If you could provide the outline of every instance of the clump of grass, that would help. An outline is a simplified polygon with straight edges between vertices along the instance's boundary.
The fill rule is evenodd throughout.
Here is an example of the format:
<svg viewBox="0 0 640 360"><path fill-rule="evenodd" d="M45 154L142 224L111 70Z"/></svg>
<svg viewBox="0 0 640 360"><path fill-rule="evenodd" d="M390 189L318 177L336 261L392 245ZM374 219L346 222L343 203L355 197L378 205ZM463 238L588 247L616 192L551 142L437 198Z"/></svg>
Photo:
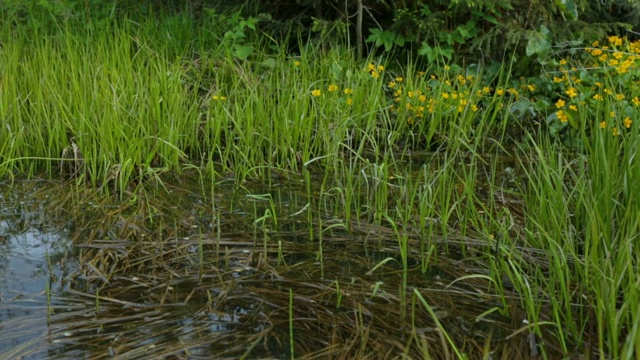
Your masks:
<svg viewBox="0 0 640 360"><path fill-rule="evenodd" d="M7 122L0 132L3 139L13 139L2 143L5 157L1 167L4 174L18 171L32 173L45 168L52 175L65 147L72 141L83 155L86 179L95 186L112 181L121 193L134 179L153 178L166 171L180 169L180 160L186 160L185 149L196 144L196 129L193 125L198 116L198 99L191 96L185 86L182 66L175 58L171 58L150 47L150 41L144 37L139 26L125 21L98 33L62 27L56 35L38 38L35 42L21 35L7 43L0 62L6 66L20 66L9 70L21 76L3 77L4 94L0 110Z"/></svg>

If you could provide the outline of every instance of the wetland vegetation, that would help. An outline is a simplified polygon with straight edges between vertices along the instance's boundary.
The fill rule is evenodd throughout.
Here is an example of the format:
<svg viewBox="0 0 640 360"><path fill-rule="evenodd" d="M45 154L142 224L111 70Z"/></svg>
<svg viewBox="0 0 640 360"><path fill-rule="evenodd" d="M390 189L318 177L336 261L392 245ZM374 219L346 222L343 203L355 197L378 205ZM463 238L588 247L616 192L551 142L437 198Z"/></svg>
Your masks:
<svg viewBox="0 0 640 360"><path fill-rule="evenodd" d="M37 253L42 280L37 290L18 289L6 280L9 269L1 267L0 358L323 358L492 359L567 358L634 359L640 357L640 166L637 161L640 106L640 44L632 34L610 34L584 44L573 42L537 61L536 75L518 76L518 61L487 62L451 61L443 53L430 61L401 52L374 50L360 59L340 26L326 26L308 39L294 27L276 34L265 30L274 20L265 13L211 7L188 11L122 12L115 4L99 15L51 2L24 8L9 1L0 26L0 256L7 265L25 267L34 262L10 263L24 239L36 239L47 251Z"/></svg>

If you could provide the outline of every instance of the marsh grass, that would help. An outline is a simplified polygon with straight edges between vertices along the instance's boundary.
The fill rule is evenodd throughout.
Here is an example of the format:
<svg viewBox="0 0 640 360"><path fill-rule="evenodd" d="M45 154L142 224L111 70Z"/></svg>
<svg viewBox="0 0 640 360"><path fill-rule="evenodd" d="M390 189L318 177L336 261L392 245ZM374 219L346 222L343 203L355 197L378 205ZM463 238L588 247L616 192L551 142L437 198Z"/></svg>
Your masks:
<svg viewBox="0 0 640 360"><path fill-rule="evenodd" d="M2 63L9 65L17 62L21 67L9 70L21 75L13 80L4 77L2 113L6 121L1 137L13 140L6 147L3 169L7 172L18 171L31 173L42 167L53 174L65 147L70 145L71 137L83 154L85 170L82 174L94 186L105 185L112 180L114 189L123 193L127 185L135 179L153 178L171 169L179 170L179 160L187 157L182 150L194 144L195 129L192 125L198 114L198 100L187 96L183 82L181 65L175 58L169 59L153 50L143 35L130 34L131 23L124 22L102 32L94 32L63 28L55 35L35 36L35 42L20 37L7 46Z"/></svg>
<svg viewBox="0 0 640 360"><path fill-rule="evenodd" d="M65 215L61 220L82 223L87 227L74 228L80 271L58 281L65 282L64 295L55 293L51 324L56 329L47 340L41 339L28 349L12 349L17 356L29 354L36 356L44 349L40 342L54 340L54 353L103 354L106 345L113 356L136 356L140 341L155 344L146 348L146 356L213 354L218 356L281 357L289 352L308 357L394 357L403 353L410 357L422 357L424 343L432 354L443 354L437 330L424 309L410 305L413 294L401 295L403 278L431 304L435 304L440 323L453 338L462 334L473 339L466 345L458 345L461 351L472 352L476 343L483 342L485 328L475 326L472 318L458 307L486 313L496 305L479 292L485 285L481 278L472 278L456 282L463 274L452 258L443 257L430 263L430 273L426 275L420 270L419 233L406 234L406 266L398 255L401 245L393 238L394 228L379 226L373 232L364 224L351 235L340 229L326 229L323 277L313 252L318 245L308 240L307 224L304 213L279 220L280 231L271 231L266 256L262 244L251 241L253 231L246 226L246 216L252 213L253 203L243 196L232 199L232 187L222 191L216 201L223 237L217 237L215 228L203 232L210 224L186 217L177 227L158 218L153 223L140 221L138 215L148 206L166 215L184 213L196 204L195 214L211 211L209 201L200 201L201 193L170 187L174 195L154 195L147 201L116 207L96 190L82 194L96 208L106 210L107 216L79 221L88 210L71 196L62 204L58 198L46 208ZM308 201L301 190L299 197L276 205L280 214L293 207L301 207ZM491 330L505 338L510 327L489 312L484 319L498 322L503 330ZM460 238L448 244L453 251L469 245L473 240ZM400 261L386 263L369 273L379 258L395 257ZM438 247L448 240L433 237L432 242ZM282 252L285 261L278 266L277 252ZM50 193L53 189L42 186L40 194ZM225 259L219 258L220 247L224 248ZM188 318L191 325L185 329L183 321ZM65 303L76 304L70 312ZM404 307L414 315L406 318ZM522 341L515 336L511 346ZM290 331L294 332L292 351ZM388 336L400 330L397 336Z"/></svg>
<svg viewBox="0 0 640 360"><path fill-rule="evenodd" d="M78 311L50 313L61 355L69 351L100 352L108 341L112 356L136 357L140 342L153 342L152 356L292 356L350 358L437 358L486 357L520 358L578 356L631 359L640 352L638 258L640 170L635 160L638 143L637 124L627 125L611 111L637 118L637 104L611 96L594 101L594 89L570 79L554 94L577 106L566 123L557 111L540 125L523 115L542 110L530 98L541 95L531 84L515 89L506 64L498 74L454 68L416 69L414 64L390 69L384 57L356 61L349 49L310 44L293 57L270 38L246 34L255 51L245 61L235 58L221 28L193 27L186 17L160 15L160 19L125 19L104 24L104 31L91 30L69 20L44 31L18 23L15 32L2 28L0 117L1 175L46 173L56 177L63 162L72 162L81 169L55 188L46 187L35 195L58 193L47 200L47 211L69 231L77 247L81 271L69 282L71 301L81 304ZM604 74L603 85L618 86L616 74ZM149 333L134 332L127 322L151 329ZM74 157L62 156L70 148Z"/></svg>

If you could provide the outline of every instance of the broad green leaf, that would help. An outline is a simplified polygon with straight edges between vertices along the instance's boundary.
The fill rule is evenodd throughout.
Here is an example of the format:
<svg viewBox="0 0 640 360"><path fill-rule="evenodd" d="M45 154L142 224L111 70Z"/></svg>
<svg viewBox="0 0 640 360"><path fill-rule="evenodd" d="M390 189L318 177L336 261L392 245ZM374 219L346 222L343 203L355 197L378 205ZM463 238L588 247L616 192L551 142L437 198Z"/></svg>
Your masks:
<svg viewBox="0 0 640 360"><path fill-rule="evenodd" d="M423 43L422 46L419 51L419 55L426 55L429 62L431 62L435 60L436 55L432 47L427 44L428 43Z"/></svg>
<svg viewBox="0 0 640 360"><path fill-rule="evenodd" d="M235 46L234 44L234 55L239 58L241 59L245 59L252 54L253 50L254 50L253 46L249 45L240 45L236 44Z"/></svg>
<svg viewBox="0 0 640 360"><path fill-rule="evenodd" d="M365 41L368 42L377 42L378 40L381 36L382 30L377 28L371 28L373 29L369 29L369 30L371 34L369 35Z"/></svg>
<svg viewBox="0 0 640 360"><path fill-rule="evenodd" d="M517 119L522 121L535 116L535 110L530 100L526 99L521 99L511 104L511 112Z"/></svg>
<svg viewBox="0 0 640 360"><path fill-rule="evenodd" d="M262 66L270 69L274 69L276 67L277 63L275 59L273 58L268 58L261 62L261 64Z"/></svg>
<svg viewBox="0 0 640 360"><path fill-rule="evenodd" d="M445 57L449 60L451 61L454 50L453 48L443 49L445 48L438 48L440 54Z"/></svg>
<svg viewBox="0 0 640 360"><path fill-rule="evenodd" d="M560 10L562 15L565 20L578 20L578 10L577 6L573 0L555 0L556 5Z"/></svg>
<svg viewBox="0 0 640 360"><path fill-rule="evenodd" d="M548 30L545 26L541 26L541 31L530 31L528 34L528 42L526 48L526 56L530 57L537 54L543 57L551 48L551 44L547 38Z"/></svg>

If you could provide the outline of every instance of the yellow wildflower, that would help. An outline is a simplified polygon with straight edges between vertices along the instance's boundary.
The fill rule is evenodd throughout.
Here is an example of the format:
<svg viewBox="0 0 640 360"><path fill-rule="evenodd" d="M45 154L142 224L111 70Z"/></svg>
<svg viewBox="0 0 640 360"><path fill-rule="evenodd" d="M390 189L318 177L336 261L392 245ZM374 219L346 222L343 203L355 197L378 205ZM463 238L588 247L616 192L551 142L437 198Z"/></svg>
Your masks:
<svg viewBox="0 0 640 360"><path fill-rule="evenodd" d="M576 105L573 105L573 104L569 106L569 109L575 111L577 111L578 110Z"/></svg>
<svg viewBox="0 0 640 360"><path fill-rule="evenodd" d="M353 99L349 97L348 99L347 97L346 103L347 101L347 105L352 105L353 101Z"/></svg>
<svg viewBox="0 0 640 360"><path fill-rule="evenodd" d="M317 97L321 96L321 90L317 89L316 89L311 92L312 96Z"/></svg>
<svg viewBox="0 0 640 360"><path fill-rule="evenodd" d="M636 106L640 106L640 98L637 96L632 99L632 103Z"/></svg>
<svg viewBox="0 0 640 360"><path fill-rule="evenodd" d="M622 44L622 38L621 38L618 36L614 35L607 38L608 42L613 45L616 46L621 46Z"/></svg>
<svg viewBox="0 0 640 360"><path fill-rule="evenodd" d="M345 88L343 91L345 95L351 95L353 92L354 91L350 88Z"/></svg>
<svg viewBox="0 0 640 360"><path fill-rule="evenodd" d="M634 60L628 59L624 61L623 61L617 69L616 69L618 73L623 74L627 72L628 72L629 68L634 64Z"/></svg>
<svg viewBox="0 0 640 360"><path fill-rule="evenodd" d="M329 92L333 92L337 90L338 90L338 86L335 84L331 84L328 86L328 90Z"/></svg>
<svg viewBox="0 0 640 360"><path fill-rule="evenodd" d="M593 97L594 100L601 100L599 101L603 100L603 99L602 95L598 94L595 94Z"/></svg>
<svg viewBox="0 0 640 360"><path fill-rule="evenodd" d="M568 115L562 110L560 110L556 112L556 114L559 120L563 123L567 122L568 120Z"/></svg>
<svg viewBox="0 0 640 360"><path fill-rule="evenodd" d="M602 121L601 123L600 121L599 127L602 129L606 128L606 121Z"/></svg>
<svg viewBox="0 0 640 360"><path fill-rule="evenodd" d="M394 88L395 87L397 83L395 81L391 81L388 83L388 87L390 88Z"/></svg>
<svg viewBox="0 0 640 360"><path fill-rule="evenodd" d="M612 134L615 136L618 136L620 133L618 129L617 128L613 128L612 130Z"/></svg>
<svg viewBox="0 0 640 360"><path fill-rule="evenodd" d="M573 87L570 87L565 93L571 98L573 98L577 96L577 89Z"/></svg>
<svg viewBox="0 0 640 360"><path fill-rule="evenodd" d="M561 99L559 99L555 104L555 106L559 109L564 107L565 105L565 101Z"/></svg>
<svg viewBox="0 0 640 360"><path fill-rule="evenodd" d="M628 115L626 118L625 116L624 122L623 120L624 125L626 128L630 128L632 124L632 121L630 117Z"/></svg>
<svg viewBox="0 0 640 360"><path fill-rule="evenodd" d="M419 101L421 102L425 102L427 98L426 97L425 95L420 95L418 98Z"/></svg>

